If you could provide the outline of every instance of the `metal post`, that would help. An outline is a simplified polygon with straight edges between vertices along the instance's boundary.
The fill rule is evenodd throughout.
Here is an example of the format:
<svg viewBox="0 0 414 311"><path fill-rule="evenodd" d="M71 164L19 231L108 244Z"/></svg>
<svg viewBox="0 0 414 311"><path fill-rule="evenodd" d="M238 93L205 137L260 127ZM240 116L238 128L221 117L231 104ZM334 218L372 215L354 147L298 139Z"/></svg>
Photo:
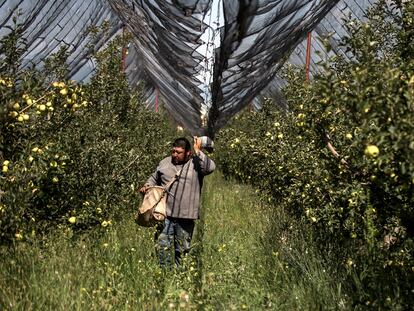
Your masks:
<svg viewBox="0 0 414 311"><path fill-rule="evenodd" d="M159 90L160 89L156 88L155 101L155 112L157 112L158 114L159 102L158 104L159 100Z"/></svg>
<svg viewBox="0 0 414 311"><path fill-rule="evenodd" d="M126 63L127 47L125 45L125 25L123 25L122 32L123 44L121 58L121 69L124 73L126 68Z"/></svg>
<svg viewBox="0 0 414 311"><path fill-rule="evenodd" d="M310 77L310 68L311 50L311 32L309 32L307 36L307 42L306 59L306 81L309 81Z"/></svg>

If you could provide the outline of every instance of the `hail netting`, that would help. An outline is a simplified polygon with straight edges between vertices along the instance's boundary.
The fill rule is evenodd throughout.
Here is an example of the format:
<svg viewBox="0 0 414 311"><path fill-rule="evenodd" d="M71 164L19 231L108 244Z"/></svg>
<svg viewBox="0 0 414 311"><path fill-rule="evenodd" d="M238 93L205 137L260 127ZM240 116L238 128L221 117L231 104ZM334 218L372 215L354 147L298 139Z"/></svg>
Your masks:
<svg viewBox="0 0 414 311"><path fill-rule="evenodd" d="M27 40L27 50L22 59L22 66L41 65L46 57L58 51L61 46L67 46L70 53L69 62L70 78L81 81L88 80L95 67L87 47L91 39L88 35L88 26L99 26L105 21L109 22L111 35L120 34L124 30L131 32L133 39L126 61L126 70L131 86L142 80L147 81L148 106L154 105L153 97L156 89L161 93L165 108L177 122L194 134L202 134L204 130L200 116L204 104L202 75L206 56L200 48L203 44L202 35L208 26L203 22L206 12L218 3L222 4L222 17L223 25L220 29L220 47L215 50L212 82L209 86L211 93L208 120L209 131L211 136L234 115L251 102L259 107L258 94L276 96L283 105L283 96L279 89L284 82L277 76L277 72L285 61L299 64L303 63L306 45L304 41L308 32L313 31L312 36L321 36L333 31L331 39L333 50L329 53L343 53L336 44L345 33L342 18L350 15L359 19L374 0L192 0L93 0L89 1L71 0L54 1L5 0L0 3L0 38L10 30L3 26L12 24L12 18L20 11L18 19L25 27L24 36ZM97 35L92 43L98 48L104 46L108 37ZM318 56L313 52L311 60L311 72L318 72ZM312 49L324 51L318 40L312 40Z"/></svg>

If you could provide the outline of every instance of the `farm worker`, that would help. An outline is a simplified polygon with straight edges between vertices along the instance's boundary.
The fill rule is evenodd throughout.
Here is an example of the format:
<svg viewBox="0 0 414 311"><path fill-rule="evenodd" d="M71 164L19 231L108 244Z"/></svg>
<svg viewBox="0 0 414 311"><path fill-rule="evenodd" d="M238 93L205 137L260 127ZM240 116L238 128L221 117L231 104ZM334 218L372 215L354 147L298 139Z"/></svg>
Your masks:
<svg viewBox="0 0 414 311"><path fill-rule="evenodd" d="M159 164L155 171L139 191L144 194L149 186L164 186L177 174L179 174L177 179L172 185L168 193L166 201L166 218L163 224L157 228L156 243L156 248L161 266L171 266L173 256L177 267L180 267L182 256L189 252L190 246L195 224L195 220L199 218L200 208L200 198L204 175L205 176L213 172L215 168L215 163L201 150L202 140L198 137L194 137L194 154L192 154L191 145L188 139L182 137L175 139L172 145L171 156L164 158ZM172 254L174 247L174 256Z"/></svg>

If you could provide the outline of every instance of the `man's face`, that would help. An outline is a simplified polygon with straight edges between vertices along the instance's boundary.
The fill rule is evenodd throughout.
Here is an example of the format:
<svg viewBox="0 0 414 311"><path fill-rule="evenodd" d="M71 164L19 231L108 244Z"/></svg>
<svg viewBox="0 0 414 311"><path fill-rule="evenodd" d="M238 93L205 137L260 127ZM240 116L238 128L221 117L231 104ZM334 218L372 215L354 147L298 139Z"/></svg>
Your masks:
<svg viewBox="0 0 414 311"><path fill-rule="evenodd" d="M180 147L173 147L172 152L172 160L173 164L178 165L176 164L181 164L185 163L187 159L190 154L190 151L186 152L184 148Z"/></svg>

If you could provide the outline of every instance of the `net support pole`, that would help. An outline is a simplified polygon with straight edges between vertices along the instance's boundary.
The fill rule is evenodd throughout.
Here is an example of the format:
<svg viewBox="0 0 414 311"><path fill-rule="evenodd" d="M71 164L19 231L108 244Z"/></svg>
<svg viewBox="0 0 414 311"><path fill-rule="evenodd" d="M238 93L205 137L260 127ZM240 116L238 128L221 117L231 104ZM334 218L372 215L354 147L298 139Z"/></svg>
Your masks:
<svg viewBox="0 0 414 311"><path fill-rule="evenodd" d="M125 25L123 25L122 30L122 34L123 42L121 58L121 68L122 72L125 72L126 67L126 63L127 47L125 45Z"/></svg>
<svg viewBox="0 0 414 311"><path fill-rule="evenodd" d="M155 112L158 112L159 108L159 90L157 87L155 91L156 92L155 95Z"/></svg>
<svg viewBox="0 0 414 311"><path fill-rule="evenodd" d="M311 50L311 32L308 32L307 37L307 41L306 58L306 81L309 81L310 77L310 68Z"/></svg>

